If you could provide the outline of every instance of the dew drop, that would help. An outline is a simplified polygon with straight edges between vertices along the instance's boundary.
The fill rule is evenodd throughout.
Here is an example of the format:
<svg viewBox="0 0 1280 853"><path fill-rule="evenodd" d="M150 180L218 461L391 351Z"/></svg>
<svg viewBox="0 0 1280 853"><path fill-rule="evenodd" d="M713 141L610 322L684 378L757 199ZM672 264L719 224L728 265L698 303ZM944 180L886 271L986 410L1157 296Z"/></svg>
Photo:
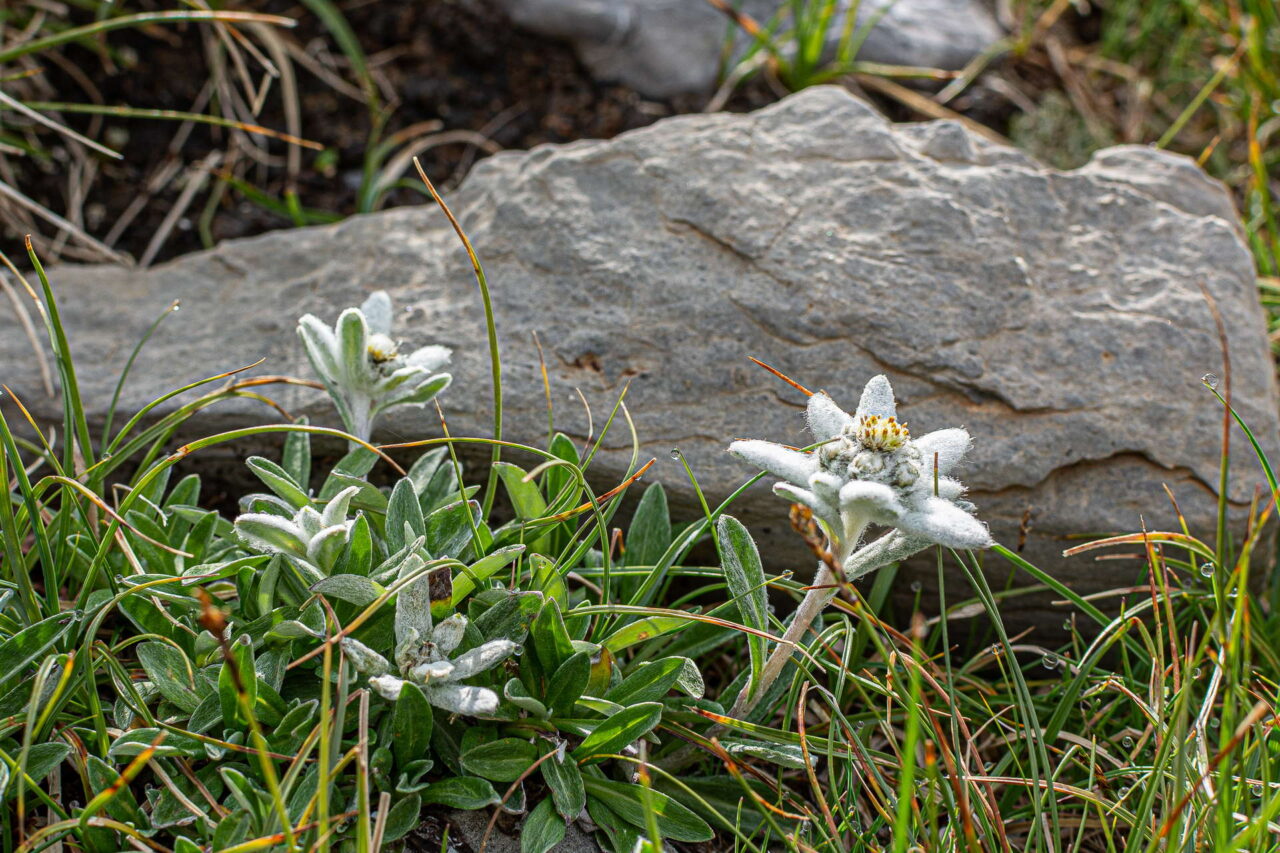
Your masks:
<svg viewBox="0 0 1280 853"><path fill-rule="evenodd" d="M1260 784L1255 784L1250 786L1250 791L1253 797L1261 797L1263 792L1263 788Z"/></svg>
<svg viewBox="0 0 1280 853"><path fill-rule="evenodd" d="M1049 670L1054 670L1059 666L1060 662L1059 658L1053 654L1045 654L1042 659L1042 665Z"/></svg>
<svg viewBox="0 0 1280 853"><path fill-rule="evenodd" d="M175 302L175 303L172 307L172 312L176 313L180 311L181 309L180 303Z"/></svg>
<svg viewBox="0 0 1280 853"><path fill-rule="evenodd" d="M1207 373L1202 376L1202 382L1211 389L1216 389L1219 383L1219 379L1216 374L1211 373Z"/></svg>
<svg viewBox="0 0 1280 853"><path fill-rule="evenodd" d="M1192 675L1192 679L1197 679L1201 678L1202 674L1202 669L1198 667L1193 670Z"/></svg>
<svg viewBox="0 0 1280 853"><path fill-rule="evenodd" d="M923 586L920 580L916 580L911 583L910 586L911 591L916 592L920 592Z"/></svg>
<svg viewBox="0 0 1280 853"><path fill-rule="evenodd" d="M1065 631L1070 631L1072 627L1071 620L1067 618L1062 624L1062 629Z"/></svg>
<svg viewBox="0 0 1280 853"><path fill-rule="evenodd" d="M670 457L674 460L678 460L681 458L682 454L679 448L672 448L670 452Z"/></svg>
<svg viewBox="0 0 1280 853"><path fill-rule="evenodd" d="M1209 562L1201 563L1199 570L1202 577L1209 578L1213 576L1215 570L1213 564Z"/></svg>
<svg viewBox="0 0 1280 853"><path fill-rule="evenodd" d="M1135 743L1133 738L1129 736L1122 737L1121 743L1122 747L1126 749L1132 749Z"/></svg>
<svg viewBox="0 0 1280 853"><path fill-rule="evenodd" d="M1220 720L1216 718L1210 719L1210 726L1215 729L1220 727Z"/></svg>

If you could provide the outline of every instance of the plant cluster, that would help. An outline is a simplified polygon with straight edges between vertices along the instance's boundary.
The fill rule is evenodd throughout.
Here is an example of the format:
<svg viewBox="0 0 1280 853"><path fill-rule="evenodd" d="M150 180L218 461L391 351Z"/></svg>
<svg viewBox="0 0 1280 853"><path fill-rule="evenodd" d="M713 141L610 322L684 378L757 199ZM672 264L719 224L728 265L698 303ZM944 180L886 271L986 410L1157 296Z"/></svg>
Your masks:
<svg viewBox="0 0 1280 853"><path fill-rule="evenodd" d="M783 481L774 486L819 564L814 584L766 573L748 529L726 511L756 477L691 523L673 523L661 485L646 488L623 532L615 528L624 495L644 471L637 451L624 481L598 495L586 471L625 406L620 398L599 437L583 445L553 430L545 447L450 435L394 446L372 446L374 419L397 406L424 406L449 385L446 350L399 341L385 293L328 321L304 316L299 336L345 430L294 421L231 430L173 447L173 436L203 409L236 396L266 401L263 382L222 373L159 398L116 427L114 404L98 434L89 425L49 278L30 253L64 401L64 423L43 434L14 395L0 418L0 475L9 486L0 516L0 850L204 851L396 849L427 812L477 808L518 821L522 851L546 853L575 826L615 853L706 843L750 851L1276 850L1280 839L1280 786L1273 721L1280 670L1276 600L1249 594L1272 505L1260 506L1244 540L1234 544L1225 525L1211 545L1185 531L1151 531L1080 546L1142 549L1117 616L992 541L954 475L971 439L956 427L913 436L884 377L871 378L852 414L823 392L808 395L810 448L738 440L729 449ZM246 460L264 489L242 497L234 519L201 506L201 477L176 468L211 447L265 434L284 438L278 457ZM1026 591L989 585L1003 565L1065 601L1067 644L1047 646L1006 634L999 614ZM925 620L919 597L904 630L890 598L898 562L925 549L937 558L936 617ZM494 459L486 484L469 483L466 448L530 460ZM944 559L967 577L970 597L949 596ZM714 546L719 565L695 563L699 543ZM775 614L767 590L800 603ZM334 444L346 449L334 465L317 465ZM1266 458L1260 456L1271 497L1280 493ZM495 382L495 436L501 436L500 383Z"/></svg>

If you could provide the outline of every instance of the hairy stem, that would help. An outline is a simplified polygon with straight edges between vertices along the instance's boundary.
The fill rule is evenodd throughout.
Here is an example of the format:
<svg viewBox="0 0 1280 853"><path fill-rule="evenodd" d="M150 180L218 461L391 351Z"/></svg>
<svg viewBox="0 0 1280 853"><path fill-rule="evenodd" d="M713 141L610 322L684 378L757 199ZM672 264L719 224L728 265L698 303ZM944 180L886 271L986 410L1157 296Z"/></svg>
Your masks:
<svg viewBox="0 0 1280 853"><path fill-rule="evenodd" d="M816 618L836 594L838 589L834 584L835 577L825 562L820 564L813 583L814 588L808 591L798 607L790 625L766 662L758 684L746 683L727 715L741 720L752 711L781 673L797 646Z"/></svg>
<svg viewBox="0 0 1280 853"><path fill-rule="evenodd" d="M754 709L780 675L814 621L837 593L836 576L825 560L820 562L812 586L800 603L786 632L766 662L758 682L747 681L729 713L731 717L743 719ZM857 518L845 519L845 533L835 545L835 565L842 566L860 543L868 522Z"/></svg>

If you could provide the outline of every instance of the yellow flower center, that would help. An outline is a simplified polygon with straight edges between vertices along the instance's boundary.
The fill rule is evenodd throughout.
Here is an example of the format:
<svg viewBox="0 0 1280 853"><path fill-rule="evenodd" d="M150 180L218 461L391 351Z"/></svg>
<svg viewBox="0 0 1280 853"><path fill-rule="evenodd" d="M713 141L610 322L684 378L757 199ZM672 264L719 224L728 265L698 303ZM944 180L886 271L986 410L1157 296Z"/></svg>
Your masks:
<svg viewBox="0 0 1280 853"><path fill-rule="evenodd" d="M860 418L855 427L856 437L863 446L869 449L883 452L896 450L904 445L911 437L906 424L898 423L894 417L882 418L873 414Z"/></svg>
<svg viewBox="0 0 1280 853"><path fill-rule="evenodd" d="M398 347L395 341L383 334L375 334L370 336L367 346L368 354L374 363L383 363L395 359L398 354Z"/></svg>

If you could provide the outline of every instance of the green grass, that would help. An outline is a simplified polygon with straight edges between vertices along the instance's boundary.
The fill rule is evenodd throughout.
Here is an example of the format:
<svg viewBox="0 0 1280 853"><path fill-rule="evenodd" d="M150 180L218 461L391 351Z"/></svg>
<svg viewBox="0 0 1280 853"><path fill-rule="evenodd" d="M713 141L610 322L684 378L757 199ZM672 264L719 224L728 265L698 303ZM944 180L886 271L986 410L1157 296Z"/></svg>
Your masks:
<svg viewBox="0 0 1280 853"><path fill-rule="evenodd" d="M201 410L249 390L237 383L206 392L154 422L120 413L113 433L93 435L79 399L72 353L57 316L55 289L31 254L67 413L59 434L76 436L81 453L34 438L15 405L0 420L0 474L11 486L0 508L0 824L0 851L45 849L55 842L97 852L138 841L153 849L393 849L424 807L491 808L504 797L529 812L530 850L555 841L584 804L611 851L717 835L716 849L856 851L1280 850L1280 772L1274 703L1280 684L1280 588L1261 572L1256 540L1154 531L1080 547L1131 554L1124 596L1087 599L1000 545L983 555L938 552L938 591L945 615L891 607L892 569L843 591L791 667L749 719L726 718L724 709L783 622L753 601L760 582L798 600L803 584L744 558L740 534L723 544L740 554L726 569L687 563L687 555L733 507L739 491L691 524L672 524L661 487L651 487L622 537L609 534L627 485L594 497L586 473L591 453L554 432L546 449L461 435L410 443L428 451L390 492L363 480L378 452L359 446L328 475L317 477L310 439L352 437L310 424L264 423L172 446L174 430L197 426ZM367 689L334 640L350 635L390 657L389 623L398 593L429 571L447 570L452 592L431 609L469 614L478 641L513 635L527 648L514 663L477 681L507 696L494 718L467 724L409 698L389 703ZM300 583L285 558L245 546L226 519L200 507L197 468L204 449L274 433L286 439L281 461L252 460L270 493L244 498L246 508L286 515L356 485L355 524L316 564L326 580ZM1063 600L1065 644L1007 635L1000 616L1022 593L987 586L1006 572ZM494 516L462 475L454 447L485 445L533 467L502 464ZM417 559L396 526L443 540ZM947 563L969 576L965 593L946 589ZM1276 487L1269 463L1261 459L1256 479ZM1255 532L1274 509L1258 507ZM647 734L638 754L623 748Z"/></svg>
<svg viewBox="0 0 1280 853"><path fill-rule="evenodd" d="M1122 553L1116 595L1086 598L1001 545L982 555L937 552L939 612L893 605L894 570L844 589L784 676L748 720L723 715L792 608L759 608L759 584L798 602L804 584L773 565L698 566L688 556L733 509L742 488L693 519L671 519L661 487L648 487L624 533L613 534L622 499L642 471L638 454L619 488L593 493L589 461L608 431L630 427L622 398L593 447L579 447L551 427L544 447L474 436L431 438L390 449L359 446L327 472L310 441L352 441L337 429L269 421L174 446L173 435L198 431L202 410L238 396L270 402L270 389L210 376L155 402L151 417L120 411L96 434L79 397L73 350L57 315L56 288L32 251L29 295L41 304L65 414L55 433L33 431L9 392L0 424L0 674L0 850L323 850L394 850L424 808L509 806L527 812L525 850L544 850L585 807L610 851L696 842L714 830L713 849L813 851L1280 851L1280 747L1275 730L1280 674L1280 586L1270 571L1272 542L1195 529L1144 533L1082 546L1080 557ZM1151 115L1125 132L1204 156L1204 161L1257 208L1247 221L1262 270L1274 275L1273 154L1249 143L1274 116L1274 45L1225 5L1115 4L1093 53L1155 83ZM434 570L451 579L431 611L466 613L475 632L464 644L518 636L523 653L474 681L504 697L492 720L458 720L408 693L392 703L369 691L335 639L349 635L389 657L395 602L408 586ZM352 485L354 523L336 548L316 558L324 580L305 583L285 557L248 548L227 519L201 505L200 460L204 450L267 435L285 443L279 460L253 460L267 492L242 497L245 508L280 515L324 506ZM988 586L1012 570L1021 587L1047 588L1063 603L1063 643L1007 634L1000 617L1023 593ZM458 461L465 445L502 454L506 466L472 479ZM1254 479L1272 496L1255 507L1254 533L1271 520L1276 484L1270 461L1260 458ZM495 336L468 344L491 353L497 395L502 371ZM947 589L948 565L969 577L965 590ZM1082 53L1073 60L1098 83L1100 71ZM1262 23L1275 10L1244 7Z"/></svg>
<svg viewBox="0 0 1280 853"><path fill-rule="evenodd" d="M1270 0L1107 0L1094 11L1096 39L1077 46L1057 32L1074 18L1067 3L1033 0L1015 5L1021 25L1013 52L1018 56L1048 52L1052 41L1061 58L1055 86L1039 99L1040 109L1015 121L1015 138L1053 161L1065 154L1074 160L1091 149L1120 142L1155 145L1189 155L1233 189L1260 273L1269 293L1280 270L1280 59L1280 7ZM1064 140L1078 152L1064 151Z"/></svg>

